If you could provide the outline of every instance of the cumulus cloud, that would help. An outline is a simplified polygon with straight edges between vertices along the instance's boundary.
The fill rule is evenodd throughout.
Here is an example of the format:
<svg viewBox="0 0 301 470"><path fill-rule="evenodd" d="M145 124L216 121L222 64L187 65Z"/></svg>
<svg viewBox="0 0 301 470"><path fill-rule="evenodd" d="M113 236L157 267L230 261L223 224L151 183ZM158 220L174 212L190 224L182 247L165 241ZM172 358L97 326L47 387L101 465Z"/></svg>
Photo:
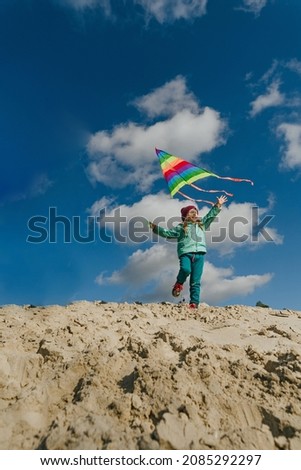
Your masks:
<svg viewBox="0 0 301 470"><path fill-rule="evenodd" d="M301 170L301 124L297 123L286 123L284 122L277 127L277 132L278 136L284 138L285 144L283 148L283 154L280 166L281 168L286 169L292 170L297 169Z"/></svg>
<svg viewBox="0 0 301 470"><path fill-rule="evenodd" d="M103 272L97 277L96 282L101 285L106 284L128 284L128 285L140 287L150 282L155 281L159 283L168 277L174 275L178 266L178 261L176 256L170 257L170 248L163 245L155 245L150 248L145 250L137 249L128 259L127 264L120 270L115 271L107 277Z"/></svg>
<svg viewBox="0 0 301 470"><path fill-rule="evenodd" d="M136 251L128 258L128 262L121 270L117 270L110 274L102 273L96 278L96 282L100 285L126 285L128 289L128 294L146 301L172 300L171 292L171 288L175 280L178 270L178 261L173 249L168 245L155 245L150 248L145 250L140 249ZM206 260L202 284L202 301L207 302L212 304L223 301L235 296L244 296L253 292L256 288L260 287L269 282L272 278L272 273L245 275L247 276L235 276L233 268L218 268ZM185 285L184 298L189 299L188 285ZM147 285L148 287L148 292L144 294L140 294Z"/></svg>
<svg viewBox="0 0 301 470"><path fill-rule="evenodd" d="M198 113L199 107L197 100L194 94L187 89L187 85L184 77L179 75L174 79L168 82L159 88L133 101L134 106L136 106L138 110L146 114L148 117L153 118L160 116L172 116L183 109L187 109L194 113Z"/></svg>
<svg viewBox="0 0 301 470"><path fill-rule="evenodd" d="M272 207L269 203L266 207L259 207L255 204L250 202L240 203L233 202L223 208L216 221L213 222L207 234L207 243L210 249L215 249L222 255L228 255L233 254L236 250L247 247L252 250L257 249L269 243L273 243L278 245L283 243L283 236L278 233L277 229L271 226L274 217Z"/></svg>
<svg viewBox="0 0 301 470"><path fill-rule="evenodd" d="M120 205L114 204L114 199L105 197L94 203L91 208L88 209L89 214L93 216L98 215L100 209L106 208L107 213L109 217L113 216L114 212L117 208L120 210L120 214L125 217L128 221L134 218L143 217L148 220L153 221L159 217L161 221L166 221L172 218L178 219L179 223L180 208L186 203L177 199L168 198L166 193L160 192L157 194L148 194L138 201L130 205L122 204Z"/></svg>
<svg viewBox="0 0 301 470"><path fill-rule="evenodd" d="M251 102L251 107L250 116L253 117L269 107L273 107L281 105L285 102L285 95L279 92L280 82L274 80L269 86L265 94L258 96L255 100Z"/></svg>
<svg viewBox="0 0 301 470"><path fill-rule="evenodd" d="M112 236L113 240L127 244L140 245L148 241L158 242L158 236L154 234L149 228L148 221L152 221L157 224L166 224L168 220L172 224L177 224L181 221L180 214L180 210L184 203L176 199L172 199L167 197L166 193L161 192L154 195L150 194L145 196L140 200L130 205L123 204L118 206L113 199L102 198L94 203L87 211L91 217L99 217L101 210L101 224L106 227L106 232Z"/></svg>
<svg viewBox="0 0 301 470"><path fill-rule="evenodd" d="M175 199L167 198L163 191L155 195L149 194L131 205L114 205L114 200L99 200L88 210L89 214L95 217L99 216L99 211L105 208L108 221L104 223L112 235L118 241L122 240L126 244L141 244L147 242L174 246L174 241L169 241L156 236L148 228L147 221L151 221L163 227L172 228L181 222L180 213L181 208L189 203ZM211 224L210 228L206 233L206 238L209 249L217 252L221 255L232 255L240 248L257 249L268 243L283 244L283 237L273 225L273 202L269 202L267 207L258 207L254 204L249 202L239 204L232 202L222 209L217 219ZM204 216L209 210L209 206L201 206L200 211L200 216ZM137 233L134 231L138 228Z"/></svg>
<svg viewBox="0 0 301 470"><path fill-rule="evenodd" d="M148 17L154 16L159 23L172 22L176 20L183 19L188 20L196 17L200 17L206 14L206 10L207 0L134 0L136 4L141 5L144 9Z"/></svg>
<svg viewBox="0 0 301 470"><path fill-rule="evenodd" d="M127 286L127 298L138 298L145 301L158 301L164 299L172 300L170 289L178 270L178 263L175 241L168 241L154 235L146 226L143 234L147 236L144 242L152 241L152 247L143 249L143 244L137 242L138 249L129 257L125 266L113 272L101 272L95 281L100 285L122 285ZM209 256L212 250L216 251L222 255L233 255L237 249L242 247L251 249L260 247L269 242L262 235L254 237L254 226L262 224L265 216L269 216L272 212L273 206L273 199L271 198L266 208L257 208L255 216L252 212L254 205L250 203L238 204L232 202L221 211L217 223L213 223L206 234ZM242 276L236 276L232 267L216 267L207 261L203 278L203 293L202 300L209 303L221 302L225 300L239 295L244 296L249 294L272 279L272 274L268 273L260 274L254 273ZM176 199L167 199L163 192L155 195L147 195L135 204L118 206L120 210L118 217L123 216L125 221L121 233L125 238L124 242L129 244L129 227L131 219L142 217L148 220L154 221L164 227L168 226L168 221L175 225L180 221L180 210L186 203ZM115 201L103 198L90 208L90 215L98 215L98 210L103 209L107 203L107 214L110 218L114 217ZM270 239L277 244L282 243L283 239L276 229L267 225L266 229ZM209 208L203 206L199 214L203 216L208 212ZM114 228L114 221L107 225L113 234ZM188 300L188 286L185 286L184 297Z"/></svg>
<svg viewBox="0 0 301 470"><path fill-rule="evenodd" d="M170 152L177 152L177 155L196 160L199 154L210 151L225 142L226 123L217 111L209 107L201 108L193 94L188 90L184 76L178 76L173 80L144 96L135 100L135 105L148 116L169 116L165 119L159 120L148 125L144 125L133 122L124 123L116 126L111 130L101 130L90 137L87 148L90 162L87 168L87 174L92 182L100 182L112 188L117 188L133 185L142 192L148 191L155 180L162 176L154 152L155 147L161 148ZM156 111L156 105L160 99L159 111ZM172 91L176 91L175 96Z"/></svg>
<svg viewBox="0 0 301 470"><path fill-rule="evenodd" d="M208 262L205 263L202 287L204 292L203 299L207 303L212 304L226 300L230 298L239 296L243 297L252 293L255 289L263 286L272 280L273 274L271 273L246 275L242 276L235 276L234 271L232 267L226 268L219 268Z"/></svg>

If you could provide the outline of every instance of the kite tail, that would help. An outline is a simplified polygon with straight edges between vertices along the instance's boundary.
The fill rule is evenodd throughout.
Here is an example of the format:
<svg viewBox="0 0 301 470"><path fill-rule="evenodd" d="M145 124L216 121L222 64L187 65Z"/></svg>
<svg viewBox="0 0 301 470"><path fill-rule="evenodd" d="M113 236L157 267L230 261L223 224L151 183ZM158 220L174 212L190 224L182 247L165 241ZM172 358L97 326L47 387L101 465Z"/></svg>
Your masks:
<svg viewBox="0 0 301 470"><path fill-rule="evenodd" d="M251 184L253 187L254 183L252 180L246 179L237 178L231 177L223 177L215 175L215 177L219 178L220 179L228 180L236 182L247 182Z"/></svg>
<svg viewBox="0 0 301 470"><path fill-rule="evenodd" d="M199 191L211 193L223 193L227 195L228 196L233 197L233 194L228 192L224 190L206 190L199 187L192 183L189 185L191 186Z"/></svg>
<svg viewBox="0 0 301 470"><path fill-rule="evenodd" d="M195 199L191 197L190 197L179 190L178 193L182 195L185 198L194 202L202 202L207 203L213 206L214 204L216 204L211 201L200 199Z"/></svg>

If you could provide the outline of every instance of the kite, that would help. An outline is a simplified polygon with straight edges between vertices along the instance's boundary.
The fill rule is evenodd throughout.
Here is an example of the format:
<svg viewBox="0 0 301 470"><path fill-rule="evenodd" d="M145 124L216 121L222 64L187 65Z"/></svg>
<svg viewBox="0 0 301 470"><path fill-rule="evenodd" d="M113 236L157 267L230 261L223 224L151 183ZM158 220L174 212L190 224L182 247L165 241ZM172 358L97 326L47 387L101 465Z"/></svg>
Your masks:
<svg viewBox="0 0 301 470"><path fill-rule="evenodd" d="M211 201L200 199L194 199L181 191L180 190L183 186L188 185L199 191L211 193L223 193L229 196L233 196L233 194L223 190L205 190L193 183L199 180L211 176L219 179L228 180L236 182L247 182L253 185L253 180L220 176L208 170L199 167L178 157L156 148L156 153L159 159L163 175L167 183L172 198L177 193L181 194L184 198L197 202L205 202L214 205Z"/></svg>

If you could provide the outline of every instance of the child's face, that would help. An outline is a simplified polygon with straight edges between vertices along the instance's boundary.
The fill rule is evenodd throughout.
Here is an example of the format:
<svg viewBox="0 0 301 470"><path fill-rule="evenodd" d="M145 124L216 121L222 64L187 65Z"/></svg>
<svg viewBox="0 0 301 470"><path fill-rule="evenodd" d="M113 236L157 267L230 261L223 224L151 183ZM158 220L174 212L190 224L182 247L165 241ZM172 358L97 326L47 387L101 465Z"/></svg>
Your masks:
<svg viewBox="0 0 301 470"><path fill-rule="evenodd" d="M190 209L190 210L187 215L187 219L193 221L197 220L198 216L198 212L194 209Z"/></svg>

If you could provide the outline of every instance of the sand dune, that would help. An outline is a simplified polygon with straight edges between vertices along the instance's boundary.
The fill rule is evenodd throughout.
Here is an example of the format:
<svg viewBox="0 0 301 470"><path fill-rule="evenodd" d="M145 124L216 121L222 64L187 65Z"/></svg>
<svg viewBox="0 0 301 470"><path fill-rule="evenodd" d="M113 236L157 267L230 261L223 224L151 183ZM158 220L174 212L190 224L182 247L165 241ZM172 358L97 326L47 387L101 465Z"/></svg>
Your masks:
<svg viewBox="0 0 301 470"><path fill-rule="evenodd" d="M40 307L8 305L0 307L1 343L0 368L0 449L288 449L301 450L301 312L235 305L226 307L211 307L203 303L198 311L190 311L185 305L165 304L125 304L83 301L65 306Z"/></svg>

